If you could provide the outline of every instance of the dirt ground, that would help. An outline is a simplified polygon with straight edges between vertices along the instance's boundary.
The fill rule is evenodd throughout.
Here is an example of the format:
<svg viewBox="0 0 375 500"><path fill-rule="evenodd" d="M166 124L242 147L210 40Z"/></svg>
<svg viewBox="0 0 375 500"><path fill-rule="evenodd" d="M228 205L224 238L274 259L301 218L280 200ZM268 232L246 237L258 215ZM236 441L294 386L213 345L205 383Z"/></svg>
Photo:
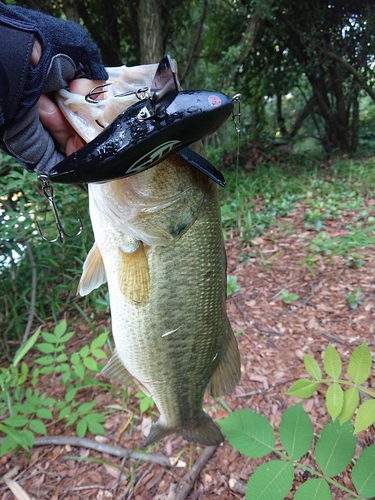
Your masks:
<svg viewBox="0 0 375 500"><path fill-rule="evenodd" d="M229 236L227 242L228 274L237 276L241 289L228 297L228 313L239 343L242 360L242 378L234 393L223 398L231 410L246 408L254 410L266 416L274 427L278 428L283 410L297 402L294 398L284 395L294 381L304 376L303 357L305 352L319 360L329 341L336 347L344 361L348 359L354 347L365 341L374 349L375 335L375 249L356 250L363 255L363 267L357 268L348 266L342 257L320 258L313 277L304 262L309 243L317 233L305 228L303 222L304 207L300 205L286 217L279 219L278 224L253 241L252 246L243 244L235 234ZM124 461L108 454L70 445L35 447L28 462L25 453L11 454L0 459L0 477L16 467L18 472L13 478L32 498L56 500L84 499L169 500L174 499L173 485L179 483L205 448L189 444L173 435L152 451L171 457L178 457L180 466L168 467L130 460ZM258 465L264 463L265 459L250 460L238 453L226 442L215 451L194 483L187 498L191 500L207 500L211 499L232 500L245 497L231 488L235 479L246 481ZM108 415L105 426L108 435L96 440L130 449L138 449L150 422L147 416L140 417L138 402L131 391L124 415L119 409ZM316 436L328 420L325 408L323 391L303 403L314 424L314 432ZM329 237L344 236L347 224L354 215L347 211L342 218L326 222L324 229ZM91 341L92 335L89 326L82 321L77 326L72 349ZM99 407L122 403L99 391L82 392L82 399L89 400L96 399ZM204 407L212 417L219 419L227 415L227 411L217 400L206 396ZM362 291L363 301L355 310L349 307L345 295L358 288ZM358 451L375 440L375 432L372 428L368 433L359 434ZM286 305L279 296L283 288L298 295L298 300ZM48 435L70 435L61 425L51 423L48 429ZM15 498L5 483L0 483L0 500ZM66 459L67 456L105 460L106 463ZM345 473L336 478L350 488L350 475ZM301 471L296 470L295 488L306 479ZM333 498L341 500L350 497L332 488ZM135 412L132 426L124 427L131 413ZM312 457L308 454L301 460L310 465ZM119 475L115 466L123 466L123 474ZM58 391L57 387L49 389L56 398ZM375 372L369 384L375 388ZM103 326L110 321L103 316ZM293 498L292 490L287 498Z"/></svg>

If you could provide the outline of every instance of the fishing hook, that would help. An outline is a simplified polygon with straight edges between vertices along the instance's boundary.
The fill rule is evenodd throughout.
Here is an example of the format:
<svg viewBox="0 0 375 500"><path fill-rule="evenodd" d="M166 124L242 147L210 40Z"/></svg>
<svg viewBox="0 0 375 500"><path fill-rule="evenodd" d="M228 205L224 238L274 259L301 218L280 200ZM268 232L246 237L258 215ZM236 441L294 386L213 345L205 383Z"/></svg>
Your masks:
<svg viewBox="0 0 375 500"><path fill-rule="evenodd" d="M94 98L107 92L107 90L97 90L102 89L112 84L110 83L104 83L106 84L101 84L92 88L88 94L85 97L86 102L93 104L98 104L99 101ZM135 95L139 100L143 100L150 97L149 92L149 87L144 87L135 91L131 91L119 94L113 97L122 97L131 95Z"/></svg>
<svg viewBox="0 0 375 500"><path fill-rule="evenodd" d="M63 227L58 213L53 194L53 187L49 180L47 175L39 175L38 178L42 183L42 191L44 195L47 199L50 206L52 210L56 225L57 229L57 234L56 238L52 239L46 238L43 234L40 226L38 222L36 222L39 234L44 241L51 243L55 242L59 240L64 244L64 237L73 238L80 235L83 229L83 224L78 212L77 213L80 226L79 230L75 234L71 235L66 232Z"/></svg>

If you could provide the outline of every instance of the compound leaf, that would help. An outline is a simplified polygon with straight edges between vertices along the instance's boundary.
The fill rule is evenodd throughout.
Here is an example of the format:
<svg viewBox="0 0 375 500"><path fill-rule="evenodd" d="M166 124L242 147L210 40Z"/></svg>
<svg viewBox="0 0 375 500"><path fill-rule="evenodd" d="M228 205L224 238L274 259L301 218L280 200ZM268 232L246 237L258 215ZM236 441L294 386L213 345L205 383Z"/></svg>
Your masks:
<svg viewBox="0 0 375 500"><path fill-rule="evenodd" d="M282 445L291 458L298 461L309 449L313 439L313 430L311 420L303 408L301 403L287 409L283 414L280 426L280 437Z"/></svg>
<svg viewBox="0 0 375 500"><path fill-rule="evenodd" d="M353 427L351 423L347 422L341 425L339 420L327 424L323 429L315 447L315 456L317 464L326 476L335 476L342 472L349 464L354 454L356 443L356 439L353 432Z"/></svg>
<svg viewBox="0 0 375 500"><path fill-rule="evenodd" d="M221 428L232 446L239 451L250 458L258 458L266 455L273 451L275 444L275 439L272 427L265 417L251 410L243 409L232 413L218 422Z"/></svg>
<svg viewBox="0 0 375 500"><path fill-rule="evenodd" d="M288 493L293 483L294 475L294 469L292 463L274 460L266 463L258 467L247 483L246 492L246 500L284 500Z"/></svg>

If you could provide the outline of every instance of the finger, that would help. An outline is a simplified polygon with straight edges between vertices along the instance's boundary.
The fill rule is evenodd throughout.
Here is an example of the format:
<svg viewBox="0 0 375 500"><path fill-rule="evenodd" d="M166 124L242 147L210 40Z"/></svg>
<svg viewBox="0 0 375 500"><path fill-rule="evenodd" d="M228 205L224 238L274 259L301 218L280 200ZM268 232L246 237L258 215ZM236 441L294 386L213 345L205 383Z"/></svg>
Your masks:
<svg viewBox="0 0 375 500"><path fill-rule="evenodd" d="M106 82L103 80L96 80L98 81L81 78L80 79L72 80L70 83L70 91L73 93L81 94L82 95L86 95L95 87L101 85L102 85ZM98 97L100 100L102 97L100 94Z"/></svg>
<svg viewBox="0 0 375 500"><path fill-rule="evenodd" d="M42 94L38 102L39 114L39 118L44 126L61 146L65 149L68 139L76 134L72 126L68 123L66 119L55 103L46 96L47 95Z"/></svg>

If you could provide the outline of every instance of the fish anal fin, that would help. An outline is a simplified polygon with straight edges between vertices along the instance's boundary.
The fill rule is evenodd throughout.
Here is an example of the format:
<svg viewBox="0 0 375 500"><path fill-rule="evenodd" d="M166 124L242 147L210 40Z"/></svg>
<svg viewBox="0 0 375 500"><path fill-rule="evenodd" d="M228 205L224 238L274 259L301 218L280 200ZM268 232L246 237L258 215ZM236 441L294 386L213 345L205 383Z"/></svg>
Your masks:
<svg viewBox="0 0 375 500"><path fill-rule="evenodd" d="M139 389L136 382L134 378L123 365L118 354L116 350L115 350L112 355L105 367L101 370L101 374L116 382L133 388L137 390Z"/></svg>
<svg viewBox="0 0 375 500"><path fill-rule="evenodd" d="M119 272L119 283L122 293L130 300L136 304L140 305L144 305L149 301L150 285L150 278L148 260L146 253L146 247L142 242L134 252L125 252L121 250L121 268Z"/></svg>
<svg viewBox="0 0 375 500"><path fill-rule="evenodd" d="M83 296L87 295L93 290L106 283L107 279L103 261L101 254L98 247L95 242L93 246L88 254L83 266L83 271L78 287L77 293Z"/></svg>
<svg viewBox="0 0 375 500"><path fill-rule="evenodd" d="M157 442L168 435L176 433L181 435L185 439L190 442L194 442L209 446L217 445L223 442L225 438L220 430L210 417L204 412L202 416L194 425L183 427L169 427L165 425L159 420L153 425L149 434L146 438L142 445L144 447L148 446Z"/></svg>
<svg viewBox="0 0 375 500"><path fill-rule="evenodd" d="M226 317L225 326L226 337L227 341L225 351L208 385L208 390L211 395L215 397L221 396L233 391L239 380L241 375L241 367L240 356L236 339L228 319Z"/></svg>

